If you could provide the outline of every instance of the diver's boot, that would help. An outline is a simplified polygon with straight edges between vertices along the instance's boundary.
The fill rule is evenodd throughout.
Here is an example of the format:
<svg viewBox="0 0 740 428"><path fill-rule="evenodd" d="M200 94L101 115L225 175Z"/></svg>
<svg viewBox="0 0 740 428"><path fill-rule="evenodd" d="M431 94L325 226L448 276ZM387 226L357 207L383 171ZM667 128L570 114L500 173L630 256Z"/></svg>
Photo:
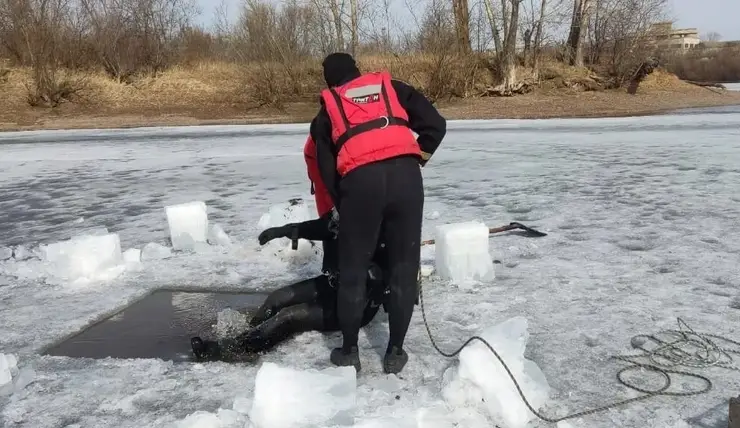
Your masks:
<svg viewBox="0 0 740 428"><path fill-rule="evenodd" d="M386 374L396 374L402 371L404 367L408 361L408 355L403 349L396 346L392 346L386 353L384 358L383 365L383 369Z"/></svg>
<svg viewBox="0 0 740 428"><path fill-rule="evenodd" d="M205 341L198 337L193 337L191 340L191 345L193 353L198 360L203 361L215 361L221 359L221 350L218 342L212 341Z"/></svg>
<svg viewBox="0 0 740 428"><path fill-rule="evenodd" d="M330 360L334 365L339 366L354 366L358 373L361 369L361 365L360 361L358 347L356 346L352 346L349 351L346 351L341 348L337 348L333 349L330 355Z"/></svg>

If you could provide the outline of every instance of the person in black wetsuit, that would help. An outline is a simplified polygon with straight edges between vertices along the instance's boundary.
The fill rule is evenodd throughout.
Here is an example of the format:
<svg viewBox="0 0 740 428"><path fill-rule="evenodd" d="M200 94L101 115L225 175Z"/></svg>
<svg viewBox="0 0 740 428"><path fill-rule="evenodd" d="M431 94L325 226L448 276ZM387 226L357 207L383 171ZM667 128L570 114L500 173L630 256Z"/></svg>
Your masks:
<svg viewBox="0 0 740 428"><path fill-rule="evenodd" d="M250 320L250 328L239 336L218 341L205 341L199 337L191 338L191 345L197 360L237 361L256 353L266 351L278 343L296 334L309 331L331 332L340 330L337 315L337 292L336 251L325 252L323 266L324 274L277 289L272 292ZM299 223L293 223L264 230L258 238L261 245L280 237L295 239L322 240L327 247L333 245L336 241L337 212L333 210L327 214L317 219ZM387 261L383 246L379 245L373 258L373 262L367 272L367 285L366 301L362 315L362 326L366 325L374 318L389 292L384 280Z"/></svg>

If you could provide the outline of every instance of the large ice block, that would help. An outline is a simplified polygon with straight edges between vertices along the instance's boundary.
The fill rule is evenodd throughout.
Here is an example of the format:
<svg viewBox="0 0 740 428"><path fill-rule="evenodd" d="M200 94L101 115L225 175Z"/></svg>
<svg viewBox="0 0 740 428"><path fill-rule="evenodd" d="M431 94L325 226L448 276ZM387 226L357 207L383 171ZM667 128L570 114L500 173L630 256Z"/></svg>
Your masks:
<svg viewBox="0 0 740 428"><path fill-rule="evenodd" d="M208 223L207 208L205 203L201 201L195 201L176 205L166 206L165 210L168 223L172 247L176 250L193 250L197 242L207 243L208 234Z"/></svg>
<svg viewBox="0 0 740 428"><path fill-rule="evenodd" d="M494 266L489 250L489 232L485 224L475 221L442 225L436 228L436 241L435 258L436 270L443 279L458 283L474 281L489 281L495 279Z"/></svg>
<svg viewBox="0 0 740 428"><path fill-rule="evenodd" d="M354 425L354 411L356 403L356 370L352 367L334 367L321 370L299 370L267 362L260 367L256 376L254 398L250 414L250 419L256 428L295 428L349 426Z"/></svg>
<svg viewBox="0 0 740 428"><path fill-rule="evenodd" d="M81 278L91 278L111 268L121 265L123 261L122 256L119 236L114 233L103 235L86 235L74 237L69 240L41 246L41 252L43 260L53 265L57 274L71 280Z"/></svg>
<svg viewBox="0 0 740 428"><path fill-rule="evenodd" d="M488 417L492 424L514 428L524 428L532 420L536 418L523 402L513 382L499 361L487 347L479 342L475 342L463 350L459 355L459 366L448 370L444 375L443 396L451 407L477 406ZM479 335L484 339L497 351L519 383L522 390L535 409L539 409L549 399L550 387L543 373L534 362L524 357L525 348L529 337L527 320L522 317L515 317L485 330Z"/></svg>

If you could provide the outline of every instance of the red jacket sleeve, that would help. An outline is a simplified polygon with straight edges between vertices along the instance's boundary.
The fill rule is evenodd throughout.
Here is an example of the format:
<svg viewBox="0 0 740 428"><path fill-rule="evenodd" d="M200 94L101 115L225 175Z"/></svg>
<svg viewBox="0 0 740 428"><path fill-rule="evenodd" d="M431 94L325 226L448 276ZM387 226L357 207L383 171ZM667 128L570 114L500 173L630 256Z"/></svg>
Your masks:
<svg viewBox="0 0 740 428"><path fill-rule="evenodd" d="M310 134L304 147L304 157L306 164L308 177L311 184L311 192L314 196L319 217L323 216L330 211L334 205L330 194L321 177L316 154L316 146Z"/></svg>

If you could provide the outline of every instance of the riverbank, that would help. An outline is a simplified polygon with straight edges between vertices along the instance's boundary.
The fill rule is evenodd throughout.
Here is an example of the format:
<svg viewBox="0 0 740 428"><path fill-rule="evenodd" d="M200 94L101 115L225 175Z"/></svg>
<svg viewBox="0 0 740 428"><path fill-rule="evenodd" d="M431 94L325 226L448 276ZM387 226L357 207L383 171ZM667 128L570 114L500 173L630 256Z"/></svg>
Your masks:
<svg viewBox="0 0 740 428"><path fill-rule="evenodd" d="M91 82L87 91L81 92L74 102L66 102L54 108L31 107L24 100L26 89L19 76L3 84L6 95L0 102L0 131L168 126L275 123L301 123L310 121L317 109L317 103L300 100L293 102L287 99L280 108L264 107L250 103L247 95L240 97L231 75L215 76L211 72L198 75L182 71L160 78L128 85L98 79ZM528 94L511 97L471 97L463 99L439 100L437 104L443 115L449 119L533 119L579 117L608 117L656 114L677 109L740 104L740 92L700 87L681 81L674 76L663 72L656 72L644 80L635 95L626 94L626 89L585 91L569 87L545 85Z"/></svg>

